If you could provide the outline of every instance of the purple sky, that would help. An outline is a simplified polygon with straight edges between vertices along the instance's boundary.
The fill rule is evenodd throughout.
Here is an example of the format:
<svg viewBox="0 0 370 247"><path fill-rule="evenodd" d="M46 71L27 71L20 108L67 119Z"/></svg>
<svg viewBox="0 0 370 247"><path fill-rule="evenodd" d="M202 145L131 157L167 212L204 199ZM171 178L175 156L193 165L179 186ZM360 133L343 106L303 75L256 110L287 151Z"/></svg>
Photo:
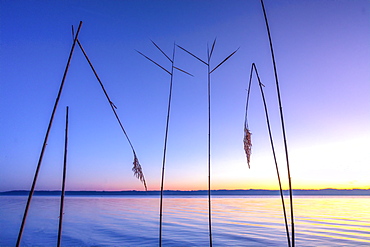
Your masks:
<svg viewBox="0 0 370 247"><path fill-rule="evenodd" d="M249 119L253 145L250 171L248 169L242 143L246 92L251 64L256 62L265 90L279 163L286 187L284 156L275 85L268 40L262 11L259 0L165 1L127 0L123 1L8 1L0 0L0 191L30 188L53 105L55 100L72 42L71 26L84 21L79 38L104 84L134 146L143 169L150 190L159 189L169 85L169 75L137 53L136 48L168 69L172 64L150 43L151 38L170 56L174 41L206 61L207 45L218 37L212 62L212 68L240 46L239 51L212 74L212 189L274 189L278 188L261 98L256 81L253 82L250 104ZM276 58L289 148L293 187L298 189L323 188L370 188L368 176L370 172L370 69L370 5L368 0L320 0L278 1L266 0L265 5L269 20ZM142 184L132 175L132 153L96 80L80 50L76 47L46 151L36 189L60 189L63 158L64 126L65 106L70 106L70 132L67 183L67 190L143 190ZM206 189L207 183L207 67L177 48L174 65L192 73L194 78L175 71L166 170L165 189Z"/></svg>

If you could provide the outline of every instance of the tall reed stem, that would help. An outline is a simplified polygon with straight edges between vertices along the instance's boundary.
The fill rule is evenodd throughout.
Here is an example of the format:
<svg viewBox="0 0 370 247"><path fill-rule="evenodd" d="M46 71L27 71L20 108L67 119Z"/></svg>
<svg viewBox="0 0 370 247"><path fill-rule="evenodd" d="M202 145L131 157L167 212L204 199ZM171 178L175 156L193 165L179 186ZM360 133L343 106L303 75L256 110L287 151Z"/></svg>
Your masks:
<svg viewBox="0 0 370 247"><path fill-rule="evenodd" d="M163 194L164 186L165 168L167 148L168 132L169 128L170 114L171 109L172 91L173 79L174 69L176 69L188 75L193 76L193 75L181 69L174 66L175 56L175 52L176 44L174 43L172 56L172 60L153 40L152 42L155 46L171 63L171 72L166 69L162 66L153 60L142 53L138 51L137 52L156 65L165 71L171 76L170 79L170 84L168 100L167 115L166 121L165 136L163 152L162 168L161 181L160 205L160 213L159 242L159 246L162 246L162 232L163 210Z"/></svg>
<svg viewBox="0 0 370 247"><path fill-rule="evenodd" d="M68 141L68 115L69 109L67 105L66 112L66 117L65 134L65 138L64 155L63 174L62 184L62 188L60 205L59 224L58 235L58 239L57 246L59 247L61 246L62 226L64 211L64 205L65 189L66 173L67 161Z"/></svg>
<svg viewBox="0 0 370 247"><path fill-rule="evenodd" d="M168 134L170 117L171 105L172 96L173 76L174 69L175 49L175 45L174 43L173 49L172 60L170 83L168 100L168 104L166 122L165 136L163 152L162 172L161 177L161 183L160 204L160 218L159 239L159 246L162 246L162 231L163 211L163 193L164 187L165 167L166 160L167 146Z"/></svg>
<svg viewBox="0 0 370 247"><path fill-rule="evenodd" d="M256 65L253 63L251 68L250 75L247 100L246 108L246 112L245 125L247 124L247 117L248 103L251 85L252 79L253 70L255 71L259 84L259 86L263 102L265 113L266 121L268 129L271 147L272 149L274 161L276 169L279 186L280 194L281 199L282 203L283 212L285 225L288 244L289 247L291 246L288 226L287 217L284 198L282 186L281 181L280 174L278 166L277 161L274 144L272 134L270 123L267 106L263 89L263 85L260 79L257 69Z"/></svg>
<svg viewBox="0 0 370 247"><path fill-rule="evenodd" d="M211 55L209 52L208 57L207 69L208 79L208 129L208 207L209 227L209 235L210 247L212 247L212 220L212 216L211 209L212 211L211 204L211 79L210 70L211 72L210 63Z"/></svg>
<svg viewBox="0 0 370 247"><path fill-rule="evenodd" d="M82 26L82 20L79 24L78 29L75 36L74 41L71 48L66 66L61 83L55 103L53 109L45 136L38 162L33 181L29 194L27 202L22 221L16 244L17 247L21 245L20 244L22 237L30 205L34 192L39 172L43 158L44 154L46 148L49 135L53 121L56 110L57 109L60 98L64 85L73 53L78 37L80 30Z"/></svg>
<svg viewBox="0 0 370 247"><path fill-rule="evenodd" d="M192 56L197 59L204 64L207 65L207 79L208 85L207 85L208 107L208 211L209 233L209 238L210 246L212 247L212 226L211 199L211 73L215 71L218 68L238 51L239 48L233 52L228 56L221 62L211 70L211 68L210 64L212 55L215 47L216 41L216 39L215 39L210 50L208 45L207 48L207 62L206 62L185 49L183 47L179 46L178 47Z"/></svg>
<svg viewBox="0 0 370 247"><path fill-rule="evenodd" d="M294 247L295 245L295 234L294 219L293 200L293 196L291 179L290 170L289 159L285 129L284 119L283 114L282 105L280 93L278 77L276 63L275 58L272 41L270 30L269 26L266 12L263 0L261 0L261 3L263 11L266 27L268 35L271 53L272 60L273 64L276 87L279 105L282 131L284 143L285 152L287 168L288 178L289 184L290 204L291 214L291 218L292 240L292 246Z"/></svg>

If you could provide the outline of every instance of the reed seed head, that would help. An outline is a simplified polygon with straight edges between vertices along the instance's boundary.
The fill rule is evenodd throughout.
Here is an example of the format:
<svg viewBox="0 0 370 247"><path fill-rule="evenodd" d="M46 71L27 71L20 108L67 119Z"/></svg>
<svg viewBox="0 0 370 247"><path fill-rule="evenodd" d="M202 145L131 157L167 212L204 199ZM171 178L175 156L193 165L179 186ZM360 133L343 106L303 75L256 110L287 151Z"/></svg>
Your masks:
<svg viewBox="0 0 370 247"><path fill-rule="evenodd" d="M245 127L244 130L244 140L243 138L244 144L244 149L246 154L248 166L250 169L250 163L251 149L252 145L251 138L251 133L247 127Z"/></svg>
<svg viewBox="0 0 370 247"><path fill-rule="evenodd" d="M147 191L146 180L145 182L144 174L143 174L141 166L135 153L134 155L134 159L132 171L134 172L134 176L138 178L144 185L146 191Z"/></svg>

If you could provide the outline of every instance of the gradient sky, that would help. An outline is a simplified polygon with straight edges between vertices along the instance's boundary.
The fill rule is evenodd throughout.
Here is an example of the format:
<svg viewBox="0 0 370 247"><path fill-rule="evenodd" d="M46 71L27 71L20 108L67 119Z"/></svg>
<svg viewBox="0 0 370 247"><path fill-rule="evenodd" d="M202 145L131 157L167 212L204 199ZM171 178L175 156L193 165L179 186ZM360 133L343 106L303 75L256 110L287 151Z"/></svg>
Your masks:
<svg viewBox="0 0 370 247"><path fill-rule="evenodd" d="M215 66L236 49L240 47L239 51L212 74L212 189L277 189L278 185L258 84L253 82L248 116L252 137L251 170L247 165L243 145L243 129L247 86L251 64L255 62L264 85L283 184L287 188L286 170L275 84L267 34L259 0L197 0L55 1L10 1L0 0L0 191L30 189L47 126L67 60L72 41L71 26L83 21L79 38L104 84L134 146L142 166L149 190L159 190L170 75L136 53L137 49L169 69L172 64L151 44L151 38L170 56L175 42L205 60L208 45L218 37L211 66ZM342 188L370 188L370 5L368 0L282 0L278 1L266 0L265 5L270 24L279 77L290 159L293 189ZM143 186L132 174L132 152L94 76L80 50L76 47L49 140L36 189L57 190L61 188L64 137L65 107L70 106L69 146L66 190L142 190ZM166 168L165 189L207 189L207 67L177 48L174 65L192 73L194 78L175 71Z"/></svg>

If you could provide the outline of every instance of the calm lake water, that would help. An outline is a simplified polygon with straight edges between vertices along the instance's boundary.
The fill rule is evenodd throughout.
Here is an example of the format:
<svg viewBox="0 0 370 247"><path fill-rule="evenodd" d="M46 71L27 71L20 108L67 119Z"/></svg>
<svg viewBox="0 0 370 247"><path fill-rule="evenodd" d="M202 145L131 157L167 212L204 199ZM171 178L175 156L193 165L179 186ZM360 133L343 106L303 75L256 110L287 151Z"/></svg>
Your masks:
<svg viewBox="0 0 370 247"><path fill-rule="evenodd" d="M63 226L62 246L158 246L159 198L155 196L80 197L68 196L65 199L65 212ZM323 197L315 196L307 197L297 195L294 199L295 208L296 246L370 246L370 197L366 196L335 196ZM212 198L212 230L214 246L287 246L285 229L279 197L247 196L218 196ZM168 196L164 198L163 235L163 246L209 246L207 200L206 196ZM27 246L56 246L57 241L59 208L60 198L55 196L34 196L31 205L21 244ZM26 196L0 196L0 246L15 246L27 198Z"/></svg>

